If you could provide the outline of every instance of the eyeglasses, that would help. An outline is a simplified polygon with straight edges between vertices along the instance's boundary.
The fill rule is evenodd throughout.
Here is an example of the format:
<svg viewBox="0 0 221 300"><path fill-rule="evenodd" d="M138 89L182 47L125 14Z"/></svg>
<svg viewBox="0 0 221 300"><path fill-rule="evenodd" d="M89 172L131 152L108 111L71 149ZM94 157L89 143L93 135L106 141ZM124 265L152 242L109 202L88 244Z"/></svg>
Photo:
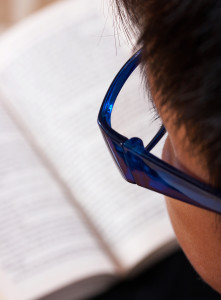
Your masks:
<svg viewBox="0 0 221 300"><path fill-rule="evenodd" d="M139 65L142 51L141 49L130 58L116 76L108 90L101 107L98 117L98 124L105 141L123 177L129 182L179 200L214 212L221 213L221 191L213 188L180 171L152 154L150 152L162 138L166 131L163 125L145 148L142 140L136 137L129 139L112 129L111 124L111 116L114 105L118 95L124 84L135 69Z"/></svg>

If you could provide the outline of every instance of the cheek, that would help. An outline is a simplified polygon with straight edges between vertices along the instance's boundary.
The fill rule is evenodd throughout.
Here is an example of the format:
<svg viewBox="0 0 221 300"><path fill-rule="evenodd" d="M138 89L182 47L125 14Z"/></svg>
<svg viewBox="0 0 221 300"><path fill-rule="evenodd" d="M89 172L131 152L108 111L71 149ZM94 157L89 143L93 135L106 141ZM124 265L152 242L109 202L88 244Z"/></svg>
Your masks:
<svg viewBox="0 0 221 300"><path fill-rule="evenodd" d="M191 228L191 222L189 222L185 216L185 210L183 210L183 206L186 206L181 202L168 197L165 197L168 212L171 222L179 243L182 248L185 252L189 252L188 245L192 243L187 233L188 233ZM162 153L162 159L168 163L174 166L174 155L172 146L170 141L168 137L167 138L164 145Z"/></svg>
<svg viewBox="0 0 221 300"><path fill-rule="evenodd" d="M171 222L179 243L186 254L193 253L194 243L200 236L200 232L195 231L196 227L194 223L194 215L198 212L198 208L193 207L180 201L167 197L165 197L168 212ZM172 145L168 137L165 142L164 147L162 153L162 159L171 165L177 167L176 160Z"/></svg>
<svg viewBox="0 0 221 300"><path fill-rule="evenodd" d="M221 294L221 259L220 255L221 251L221 242L219 229L217 230L215 222L215 214L192 206L170 198L166 199L168 212L176 235L179 243L184 252L191 263L203 280L204 280L217 291Z"/></svg>
<svg viewBox="0 0 221 300"><path fill-rule="evenodd" d="M181 215L182 207L182 203L168 197L165 197L166 201L167 208L170 218L172 224L175 232L179 242L180 244L182 240L182 244L185 243L182 238L184 230L183 226L181 226L182 222L179 221L181 221L183 216ZM173 153L171 144L169 139L167 136L167 138L164 145L162 153L162 159L166 162L172 165L173 165ZM185 225L185 227L185 232L187 229Z"/></svg>
<svg viewBox="0 0 221 300"><path fill-rule="evenodd" d="M214 213L209 212L199 208L189 205L177 200L166 197L166 203L171 222L179 243L181 247L193 266L203 279L216 290L221 293L221 260L220 256L221 250L221 244L220 233L217 233ZM177 167L177 164L172 145L169 139L167 137L162 154L162 159L173 166Z"/></svg>
<svg viewBox="0 0 221 300"><path fill-rule="evenodd" d="M170 146L171 148L169 138L167 137L164 144L162 152L162 159L167 162L170 163L171 159Z"/></svg>
<svg viewBox="0 0 221 300"><path fill-rule="evenodd" d="M191 231L191 227L192 223L187 217L185 209L182 207L186 205L181 202L168 197L166 197L166 203L168 212L171 222L179 243L185 252L186 249L188 253L188 245L192 244L191 238L190 238L188 233Z"/></svg>
<svg viewBox="0 0 221 300"><path fill-rule="evenodd" d="M169 137L167 137L164 144L162 152L162 159L169 164L173 166L176 166L176 163L174 151L172 144Z"/></svg>

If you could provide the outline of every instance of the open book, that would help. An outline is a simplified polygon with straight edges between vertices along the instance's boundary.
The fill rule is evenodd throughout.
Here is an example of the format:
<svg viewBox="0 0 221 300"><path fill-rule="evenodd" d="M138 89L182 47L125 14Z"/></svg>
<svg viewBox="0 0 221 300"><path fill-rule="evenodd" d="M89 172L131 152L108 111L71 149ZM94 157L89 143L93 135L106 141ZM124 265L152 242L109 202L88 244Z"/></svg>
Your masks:
<svg viewBox="0 0 221 300"><path fill-rule="evenodd" d="M109 154L98 128L96 121L101 102L110 83L117 72L130 55L130 49L121 41L121 47L116 48L119 36L114 36L115 29L104 11L103 2L99 0L66 0L58 3L29 18L2 36L0 42L0 221L0 299L10 300L53 299L84 299L102 291L115 282L149 265L176 247L176 242L166 212L163 197L134 185L129 184L122 179ZM143 137L147 139L152 137L140 120L148 115L148 102L141 100L141 104L137 104L135 88L138 84L139 79L134 78L122 96L126 101L122 112L120 107L114 123L122 130L131 127L132 131L141 125ZM130 121L123 115L124 111L130 113ZM139 119L135 116L135 112L139 115Z"/></svg>

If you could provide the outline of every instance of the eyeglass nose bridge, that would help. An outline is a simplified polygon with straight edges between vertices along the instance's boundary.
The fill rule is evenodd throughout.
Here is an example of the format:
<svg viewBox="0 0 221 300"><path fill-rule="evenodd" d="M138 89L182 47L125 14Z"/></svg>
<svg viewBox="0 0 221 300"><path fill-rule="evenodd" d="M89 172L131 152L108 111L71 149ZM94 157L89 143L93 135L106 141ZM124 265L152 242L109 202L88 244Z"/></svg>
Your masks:
<svg viewBox="0 0 221 300"><path fill-rule="evenodd" d="M129 165L128 165L125 157L124 146L123 147L126 138L121 140L117 140L110 137L102 127L103 126L99 126L105 142L115 163L117 167L124 179L131 183L135 184L135 181L130 169Z"/></svg>

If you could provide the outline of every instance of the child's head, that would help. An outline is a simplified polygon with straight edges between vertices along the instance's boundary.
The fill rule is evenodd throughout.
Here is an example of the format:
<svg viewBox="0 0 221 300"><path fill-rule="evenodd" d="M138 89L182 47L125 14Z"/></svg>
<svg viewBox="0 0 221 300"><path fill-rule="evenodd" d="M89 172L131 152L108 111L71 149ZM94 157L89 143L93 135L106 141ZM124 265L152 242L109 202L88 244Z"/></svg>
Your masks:
<svg viewBox="0 0 221 300"><path fill-rule="evenodd" d="M168 132L168 137L163 150L163 159L188 174L221 189L221 70L221 2L217 0L203 0L199 1L181 0L115 0L122 19L130 24L130 28L136 35L139 45L143 47L143 53L142 62L155 106ZM170 217L179 241L188 258L204 280L221 293L221 216L180 202L172 199L167 199L167 204Z"/></svg>

